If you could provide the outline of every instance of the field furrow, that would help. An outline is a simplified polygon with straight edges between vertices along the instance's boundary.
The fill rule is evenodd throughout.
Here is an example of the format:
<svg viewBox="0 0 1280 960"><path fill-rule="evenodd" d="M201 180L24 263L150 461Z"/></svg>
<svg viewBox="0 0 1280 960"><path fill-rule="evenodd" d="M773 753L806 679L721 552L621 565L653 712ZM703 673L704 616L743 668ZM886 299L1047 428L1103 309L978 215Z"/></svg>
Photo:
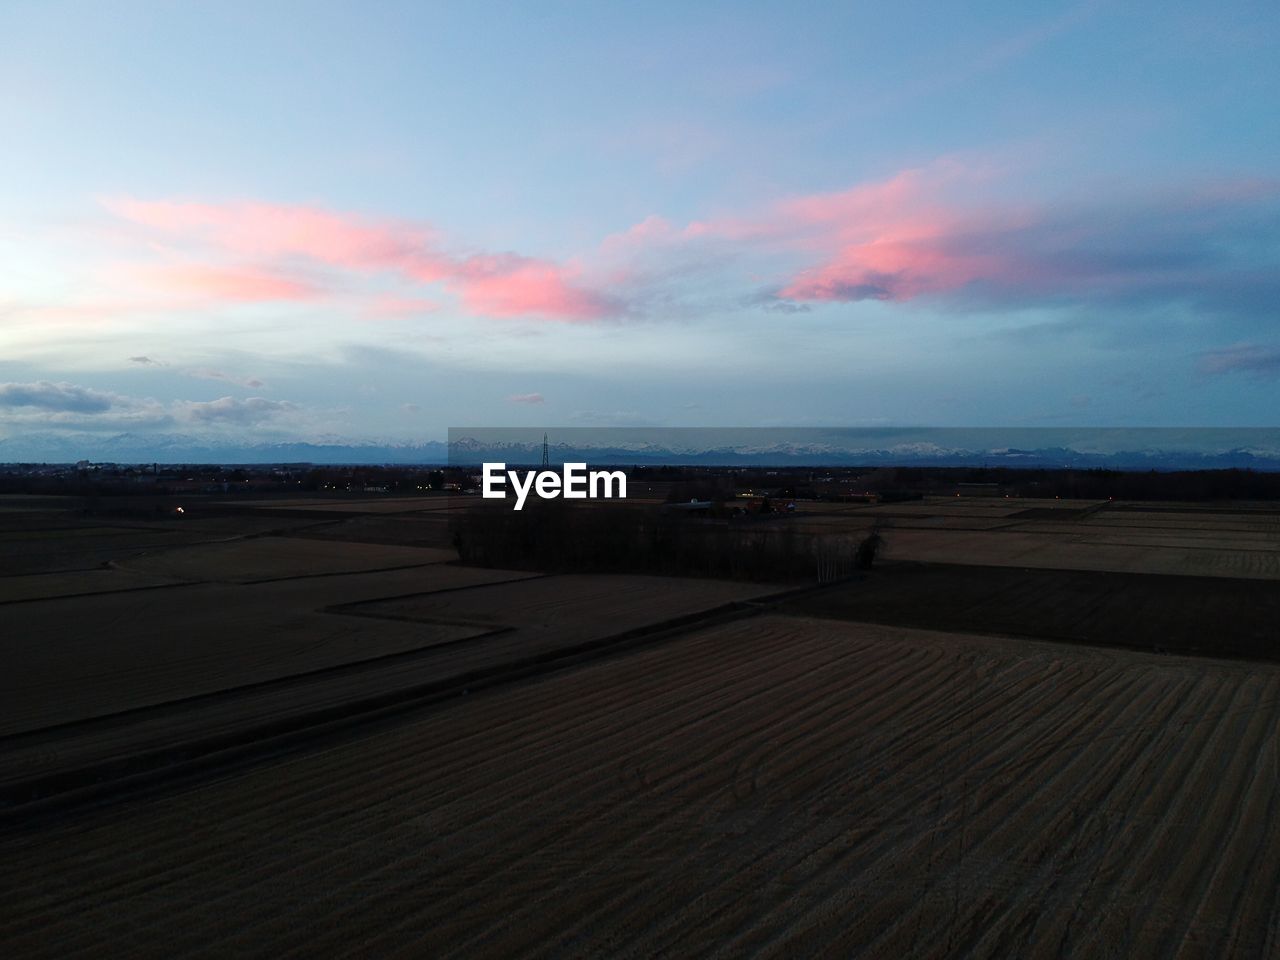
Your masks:
<svg viewBox="0 0 1280 960"><path fill-rule="evenodd" d="M1 834L0 937L21 956L90 956L106 941L121 953L176 957L251 952L282 956L798 956L1265 956L1280 852L1280 808L1276 802L1280 668L790 616L766 615L693 631L666 642L426 707L314 747L305 746L154 796L120 800Z"/></svg>

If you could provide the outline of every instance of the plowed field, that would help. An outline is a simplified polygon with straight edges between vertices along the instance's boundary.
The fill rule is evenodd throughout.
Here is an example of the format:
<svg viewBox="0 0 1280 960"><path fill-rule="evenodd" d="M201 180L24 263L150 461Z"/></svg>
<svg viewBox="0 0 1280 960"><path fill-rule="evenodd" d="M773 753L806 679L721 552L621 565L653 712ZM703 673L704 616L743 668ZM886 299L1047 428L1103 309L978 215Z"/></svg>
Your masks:
<svg viewBox="0 0 1280 960"><path fill-rule="evenodd" d="M442 590L488 583L524 575L436 564L407 570L291 580L251 585L204 583L0 604L0 654L6 667L0 674L0 735L122 711L441 643L480 632L484 628L444 624L418 624L329 615L320 611L328 603L415 591Z"/></svg>
<svg viewBox="0 0 1280 960"><path fill-rule="evenodd" d="M1280 865L1280 669L780 616L766 616L696 632L663 645L449 702L325 748L311 747L180 792L92 809L0 836L0 935L12 956L84 955L457 956L694 956L1274 957Z"/></svg>

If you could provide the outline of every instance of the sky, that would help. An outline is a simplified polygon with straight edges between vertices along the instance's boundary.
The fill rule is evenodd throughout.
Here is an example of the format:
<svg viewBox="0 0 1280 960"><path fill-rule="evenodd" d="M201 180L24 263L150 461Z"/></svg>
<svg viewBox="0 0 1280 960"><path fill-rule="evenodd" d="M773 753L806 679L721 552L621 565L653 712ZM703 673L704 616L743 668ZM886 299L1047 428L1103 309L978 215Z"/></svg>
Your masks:
<svg viewBox="0 0 1280 960"><path fill-rule="evenodd" d="M0 12L0 439L14 459L46 437L217 442L424 443L462 426L1275 426L1280 392L1280 8L1273 2L893 3L181 3L5 1Z"/></svg>

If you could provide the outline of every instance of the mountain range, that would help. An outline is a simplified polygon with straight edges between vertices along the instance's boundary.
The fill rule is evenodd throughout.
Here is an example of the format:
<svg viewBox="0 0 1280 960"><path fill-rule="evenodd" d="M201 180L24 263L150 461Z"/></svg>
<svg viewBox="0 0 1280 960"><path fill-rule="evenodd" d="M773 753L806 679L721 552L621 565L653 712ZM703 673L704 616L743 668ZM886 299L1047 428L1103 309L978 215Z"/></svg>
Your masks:
<svg viewBox="0 0 1280 960"><path fill-rule="evenodd" d="M876 445L845 445L829 442L726 443L708 446L676 442L609 440L548 444L548 459L553 465L579 461L594 465L673 465L747 467L770 466L966 466L1144 470L1245 469L1280 471L1280 450L1258 445L1189 449L1184 445L1161 447L1158 440L1141 448L1104 450L1068 444L1022 447L992 447L946 442L945 431L938 431L940 441L927 439ZM304 441L242 442L186 436L123 433L111 436L49 434L0 439L0 463L74 463L80 461L123 463L299 463L373 465L475 465L500 461L512 465L535 465L541 462L542 443L461 435L448 442Z"/></svg>

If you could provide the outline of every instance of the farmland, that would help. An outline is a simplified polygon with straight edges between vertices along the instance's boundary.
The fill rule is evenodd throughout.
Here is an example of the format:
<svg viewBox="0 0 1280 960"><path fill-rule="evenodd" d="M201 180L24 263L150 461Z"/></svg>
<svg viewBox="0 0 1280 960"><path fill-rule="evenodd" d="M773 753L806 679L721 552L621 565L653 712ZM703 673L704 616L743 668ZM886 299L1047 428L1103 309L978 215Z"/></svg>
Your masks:
<svg viewBox="0 0 1280 960"><path fill-rule="evenodd" d="M936 499L903 504L813 504L757 525L856 539L876 525L888 547L876 568L832 585L504 570L454 563L445 516L468 505L436 496L245 501L145 519L84 514L56 497L0 503L0 541L9 544L0 581L0 761L0 938L10 956L179 955L701 956L1266 957L1280 953L1280 647L1280 515L1264 506Z"/></svg>
<svg viewBox="0 0 1280 960"><path fill-rule="evenodd" d="M104 943L139 954L273 953L481 955L830 954L1020 956L1267 956L1274 948L1280 818L1275 809L1280 672L1213 663L781 617L766 617L692 633L684 640L430 710L396 724L147 802L105 809L4 842L8 943L24 955L67 956ZM75 890L95 890L92 903L66 896Z"/></svg>
<svg viewBox="0 0 1280 960"><path fill-rule="evenodd" d="M787 611L840 619L1059 640L1154 651L1280 660L1280 638L1275 629L1280 620L1280 583L1268 580L1113 573L1102 571L905 563L886 565L855 582L788 602Z"/></svg>
<svg viewBox="0 0 1280 960"><path fill-rule="evenodd" d="M832 511L821 505L796 517L799 527L818 533L842 533L868 530L875 524L888 534L889 559L986 566L1007 566L1280 580L1280 515L1260 504L1206 509L1196 505L1109 504L1104 502L1041 501L1034 507L1023 501L1015 507L1006 499L976 500L929 498L917 503L846 507Z"/></svg>

